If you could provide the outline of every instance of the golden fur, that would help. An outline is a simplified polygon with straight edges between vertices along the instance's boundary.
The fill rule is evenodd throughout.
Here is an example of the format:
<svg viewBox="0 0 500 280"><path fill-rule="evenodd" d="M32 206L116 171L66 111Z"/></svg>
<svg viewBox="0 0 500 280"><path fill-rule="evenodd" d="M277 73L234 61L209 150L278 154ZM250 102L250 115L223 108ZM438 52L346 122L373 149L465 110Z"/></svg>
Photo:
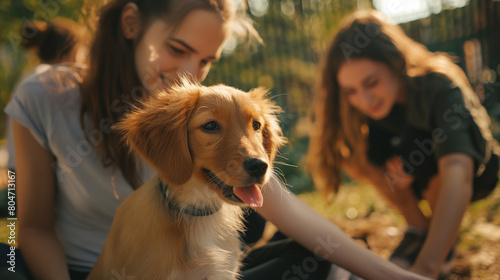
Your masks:
<svg viewBox="0 0 500 280"><path fill-rule="evenodd" d="M204 87L185 80L168 91L160 92L143 103L141 107L128 114L117 127L133 150L151 164L157 171L160 178L168 185L169 195L181 208L190 206L220 208L216 213L206 216L190 216L167 206L159 188L157 177L152 178L125 200L118 210L102 252L88 279L110 279L134 275L138 279L237 279L240 255L240 244L237 231L242 229L242 204L223 195L220 188L209 178L204 170L209 170L227 185L235 188L256 185L261 189L271 175L272 164L276 151L284 142L276 115L279 108L265 97L266 90L256 89L248 93L223 85ZM248 158L258 159L268 164L265 174L259 178L249 175L243 165ZM212 130L214 121L218 129Z"/></svg>

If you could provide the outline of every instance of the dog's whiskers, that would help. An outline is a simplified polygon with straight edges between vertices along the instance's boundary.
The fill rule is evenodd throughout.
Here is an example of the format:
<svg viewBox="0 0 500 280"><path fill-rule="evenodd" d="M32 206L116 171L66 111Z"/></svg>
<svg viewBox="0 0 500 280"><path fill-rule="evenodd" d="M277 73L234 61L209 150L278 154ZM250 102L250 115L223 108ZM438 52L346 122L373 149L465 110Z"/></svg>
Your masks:
<svg viewBox="0 0 500 280"><path fill-rule="evenodd" d="M299 166L291 164L283 162L277 161L275 161L274 164L282 165L285 166L297 168Z"/></svg>
<svg viewBox="0 0 500 280"><path fill-rule="evenodd" d="M284 172L279 168L277 167L273 167L272 172L272 174L276 176L281 181L286 184L286 180Z"/></svg>
<svg viewBox="0 0 500 280"><path fill-rule="evenodd" d="M264 193L268 191L275 192L273 191L278 191L280 192L281 200L283 196L283 194L290 195L290 191L287 189L288 183L287 185L284 181L283 183L284 177L283 178L282 174L278 174L274 169L272 175L278 183L279 187L277 188L273 187L269 188L263 188L262 192Z"/></svg>
<svg viewBox="0 0 500 280"><path fill-rule="evenodd" d="M282 188L287 191L288 191L288 188L293 188L293 186L287 183L286 178L284 173L281 169L277 168L274 168L273 170L273 174L282 184Z"/></svg>
<svg viewBox="0 0 500 280"><path fill-rule="evenodd" d="M283 155L285 154L280 153L275 155L277 156L276 157L282 158L286 160L290 160Z"/></svg>

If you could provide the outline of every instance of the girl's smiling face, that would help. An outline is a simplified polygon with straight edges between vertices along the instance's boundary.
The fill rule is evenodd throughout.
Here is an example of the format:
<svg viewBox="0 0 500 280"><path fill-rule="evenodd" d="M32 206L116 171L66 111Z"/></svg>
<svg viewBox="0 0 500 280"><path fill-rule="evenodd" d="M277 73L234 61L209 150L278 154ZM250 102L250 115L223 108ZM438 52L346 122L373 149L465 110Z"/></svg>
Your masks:
<svg viewBox="0 0 500 280"><path fill-rule="evenodd" d="M179 26L175 30L162 20L156 20L149 26L135 48L135 57L136 71L143 86L149 91L166 88L182 75L189 75L201 82L208 74L212 63L220 58L223 45L227 37L226 27L218 15L212 12L201 10L195 10L190 12Z"/></svg>
<svg viewBox="0 0 500 280"><path fill-rule="evenodd" d="M405 97L404 84L402 78L395 73L390 67L383 63L369 59L361 58L345 62L340 67L337 76L340 94L354 107L371 118L377 120L385 118L391 111L395 103L404 103Z"/></svg>

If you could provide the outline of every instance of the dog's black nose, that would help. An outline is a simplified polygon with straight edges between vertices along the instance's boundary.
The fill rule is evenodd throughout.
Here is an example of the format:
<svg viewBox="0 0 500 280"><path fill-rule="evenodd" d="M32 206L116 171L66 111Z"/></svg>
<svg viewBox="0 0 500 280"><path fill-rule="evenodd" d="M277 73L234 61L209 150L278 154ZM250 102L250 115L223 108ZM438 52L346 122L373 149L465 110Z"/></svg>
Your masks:
<svg viewBox="0 0 500 280"><path fill-rule="evenodd" d="M256 158L249 158L244 161L244 169L252 176L256 178L260 178L261 177L266 173L268 165L267 163L260 160Z"/></svg>

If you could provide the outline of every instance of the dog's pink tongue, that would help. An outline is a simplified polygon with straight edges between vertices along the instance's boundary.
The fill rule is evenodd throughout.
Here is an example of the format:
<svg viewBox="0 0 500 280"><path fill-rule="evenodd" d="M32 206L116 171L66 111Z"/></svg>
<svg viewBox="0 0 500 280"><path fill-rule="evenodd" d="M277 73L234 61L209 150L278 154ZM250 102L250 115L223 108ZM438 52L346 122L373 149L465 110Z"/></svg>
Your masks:
<svg viewBox="0 0 500 280"><path fill-rule="evenodd" d="M263 204L263 198L262 193L260 189L257 185L254 184L254 185L246 187L235 187L234 190L234 194L244 202L253 208L258 208L262 206Z"/></svg>

